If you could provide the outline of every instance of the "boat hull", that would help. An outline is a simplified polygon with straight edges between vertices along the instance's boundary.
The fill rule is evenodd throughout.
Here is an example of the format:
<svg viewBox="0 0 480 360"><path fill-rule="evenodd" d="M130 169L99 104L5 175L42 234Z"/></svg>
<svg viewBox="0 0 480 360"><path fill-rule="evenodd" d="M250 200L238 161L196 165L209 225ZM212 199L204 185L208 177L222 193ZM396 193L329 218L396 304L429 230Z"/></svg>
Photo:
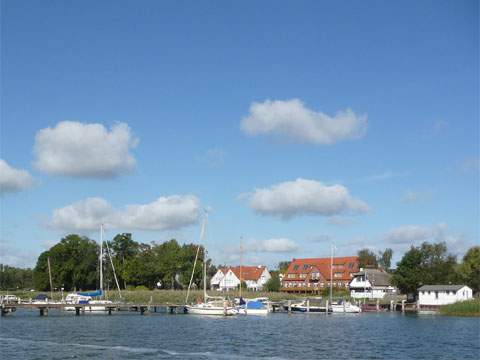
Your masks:
<svg viewBox="0 0 480 360"><path fill-rule="evenodd" d="M188 314L197 315L205 315L226 316L234 315L238 314L238 312L235 308L231 307L204 306L192 306L186 305L188 306L185 306L186 311Z"/></svg>
<svg viewBox="0 0 480 360"><path fill-rule="evenodd" d="M345 305L347 306L339 305L332 305L330 309L331 312L334 313L358 313L362 312L361 308L355 305Z"/></svg>

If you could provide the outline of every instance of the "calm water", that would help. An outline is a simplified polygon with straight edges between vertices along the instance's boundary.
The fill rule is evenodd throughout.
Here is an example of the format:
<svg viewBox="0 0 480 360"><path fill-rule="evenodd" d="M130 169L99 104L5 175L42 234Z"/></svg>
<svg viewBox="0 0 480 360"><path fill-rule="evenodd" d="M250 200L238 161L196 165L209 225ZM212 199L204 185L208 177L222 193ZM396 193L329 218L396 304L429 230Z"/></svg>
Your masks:
<svg viewBox="0 0 480 360"><path fill-rule="evenodd" d="M266 318L249 317L223 318L157 314L142 317L138 314L91 315L75 316L51 311L48 317L39 317L37 312L19 311L0 320L0 354L2 359L181 359L387 359L480 359L480 320L476 318L466 318L431 316L407 316L395 313L348 315L302 315L271 314Z"/></svg>

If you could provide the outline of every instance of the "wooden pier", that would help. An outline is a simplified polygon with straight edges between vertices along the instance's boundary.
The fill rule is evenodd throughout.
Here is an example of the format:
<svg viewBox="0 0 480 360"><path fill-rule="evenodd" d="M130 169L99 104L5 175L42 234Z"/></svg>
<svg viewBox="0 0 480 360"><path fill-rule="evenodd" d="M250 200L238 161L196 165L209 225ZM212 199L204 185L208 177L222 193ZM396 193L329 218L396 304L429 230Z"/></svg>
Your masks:
<svg viewBox="0 0 480 360"><path fill-rule="evenodd" d="M54 303L50 303L7 303L1 304L1 316L4 316L10 313L14 313L17 309L38 310L40 316L46 316L50 310L58 310L68 312L73 312L72 308L73 308L76 316L87 313L104 313L110 315L114 312L138 312L142 315L153 313L184 314L184 306L175 304L101 304L96 305L90 304L76 304ZM90 310L96 307L104 307L106 310ZM70 310L66 310L67 307Z"/></svg>

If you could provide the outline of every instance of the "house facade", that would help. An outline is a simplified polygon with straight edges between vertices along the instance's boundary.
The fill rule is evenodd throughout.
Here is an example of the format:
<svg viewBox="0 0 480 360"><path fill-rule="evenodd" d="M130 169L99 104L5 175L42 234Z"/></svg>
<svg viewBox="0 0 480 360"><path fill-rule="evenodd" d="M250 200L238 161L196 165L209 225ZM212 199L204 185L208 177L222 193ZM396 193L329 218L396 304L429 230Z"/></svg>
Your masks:
<svg viewBox="0 0 480 360"><path fill-rule="evenodd" d="M357 298L382 299L386 296L396 294L396 288L391 283L391 274L381 269L360 269L360 271L353 274L353 278L349 284L350 294L352 298Z"/></svg>
<svg viewBox="0 0 480 360"><path fill-rule="evenodd" d="M418 304L421 309L434 309L439 306L451 304L456 302L468 300L474 296L471 288L465 285L424 285L418 289Z"/></svg>
<svg viewBox="0 0 480 360"><path fill-rule="evenodd" d="M285 273L281 281L282 285L281 291L297 293L318 293L330 286L330 280L333 287L342 288L347 288L355 273L359 271L359 261L357 256L352 256L348 257L333 257L333 267L331 258L315 258L293 259Z"/></svg>
<svg viewBox="0 0 480 360"><path fill-rule="evenodd" d="M271 276L266 266L236 266L234 267L220 267L212 278L210 284L212 289L223 291L236 290L240 285L241 281L244 281L248 290L257 291L262 289Z"/></svg>

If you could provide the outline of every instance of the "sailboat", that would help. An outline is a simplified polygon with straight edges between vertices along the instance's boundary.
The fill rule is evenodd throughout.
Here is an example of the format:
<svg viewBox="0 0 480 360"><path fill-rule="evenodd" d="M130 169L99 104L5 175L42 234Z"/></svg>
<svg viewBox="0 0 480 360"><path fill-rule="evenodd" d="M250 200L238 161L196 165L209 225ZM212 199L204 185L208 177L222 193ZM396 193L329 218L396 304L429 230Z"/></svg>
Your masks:
<svg viewBox="0 0 480 360"><path fill-rule="evenodd" d="M223 297L212 297L207 294L206 285L206 250L204 250L203 269L203 300L195 304L188 305L188 298L191 285L200 248L200 244L197 249L197 253L195 259L191 277L187 292L185 311L187 314L202 315L209 315L226 316L238 314L238 311L230 304L228 300ZM204 239L206 228L207 218L207 214L205 214L202 224L201 233L200 237L202 242Z"/></svg>
<svg viewBox="0 0 480 360"><path fill-rule="evenodd" d="M100 289L93 292L80 292L69 294L67 295L66 300L67 304L82 304L86 305L84 308L86 312L103 312L108 311L109 307L114 302L101 298L104 296L103 281L103 260L104 254L103 247L104 239L103 241L104 228L102 223L100 229L100 243L99 266L99 271ZM121 294L119 285L114 266L108 246L108 242L106 242L108 255L109 256L116 284L121 298ZM65 307L65 310L70 311L75 310L75 307ZM100 299L93 299L98 298Z"/></svg>
<svg viewBox="0 0 480 360"><path fill-rule="evenodd" d="M335 247L332 242L331 249L331 253L330 276L330 292L329 296L330 300L330 305L328 310L332 313L359 313L362 311L360 307L349 302L346 302L342 300L335 302L332 301L332 294L333 290L332 286L333 274L333 255Z"/></svg>
<svg viewBox="0 0 480 360"><path fill-rule="evenodd" d="M238 314L251 315L267 315L269 312L269 306L268 299L261 298L255 299L243 299L242 294L242 283L244 280L242 272L243 258L243 250L242 241L240 241L240 282L239 286L240 294L239 305L237 308Z"/></svg>

